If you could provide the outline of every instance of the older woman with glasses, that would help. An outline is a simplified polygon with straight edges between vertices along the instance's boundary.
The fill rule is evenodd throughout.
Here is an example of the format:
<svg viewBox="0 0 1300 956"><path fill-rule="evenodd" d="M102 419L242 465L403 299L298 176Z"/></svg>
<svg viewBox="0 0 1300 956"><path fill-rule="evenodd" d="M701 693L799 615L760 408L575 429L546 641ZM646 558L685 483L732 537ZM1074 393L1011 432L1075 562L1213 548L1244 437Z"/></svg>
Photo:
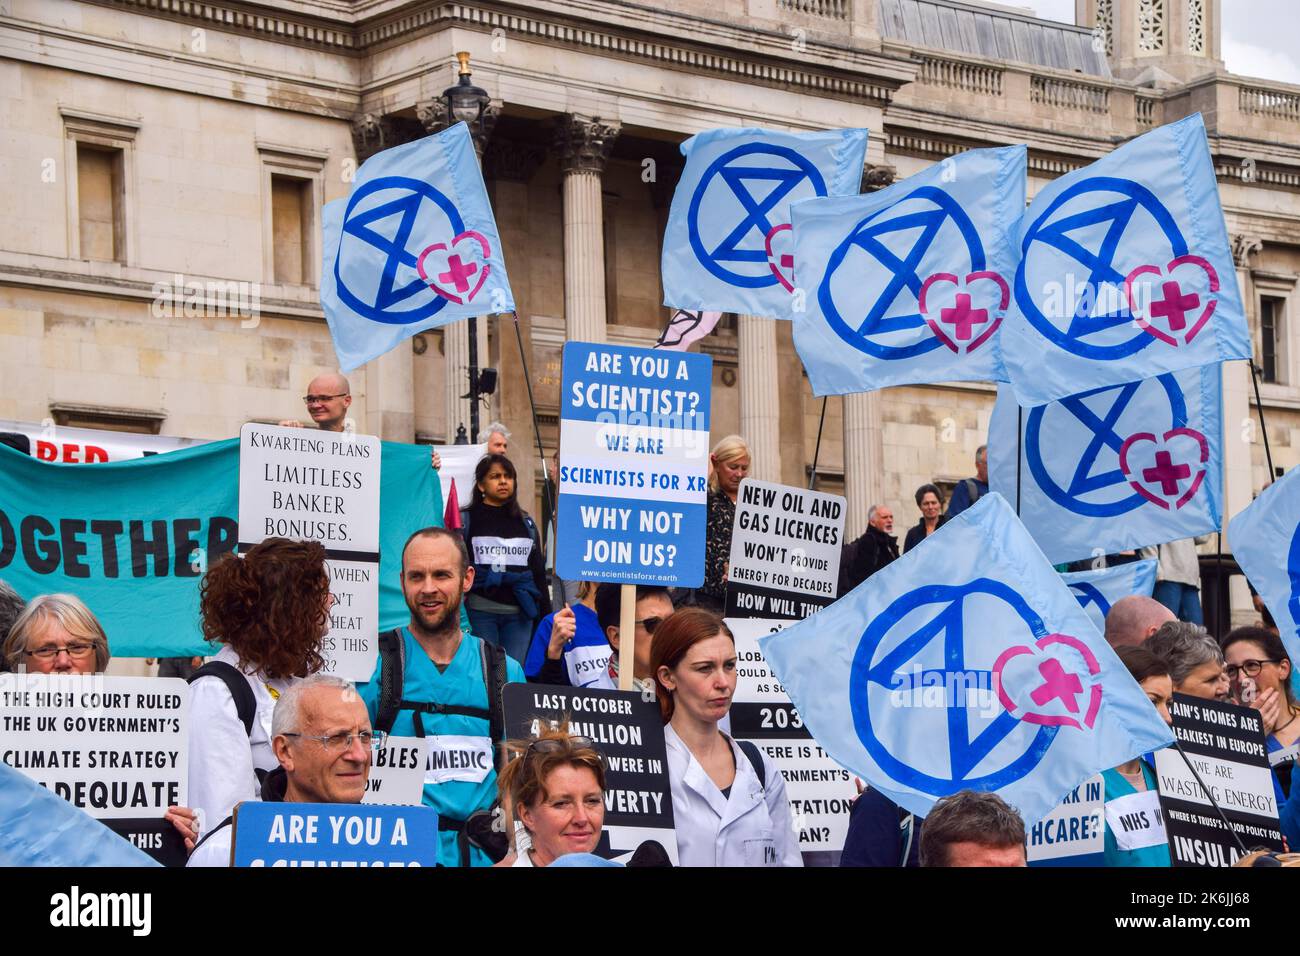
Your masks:
<svg viewBox="0 0 1300 956"><path fill-rule="evenodd" d="M80 599L70 594L50 594L34 597L15 621L3 646L3 655L9 669L19 673L71 675L92 675L106 670L111 657L107 638L102 626L94 614ZM195 812L187 807L172 806L164 815L184 838L187 851L193 850L198 833Z"/></svg>
<svg viewBox="0 0 1300 956"><path fill-rule="evenodd" d="M605 761L593 741L586 737L568 734L566 726L559 729L546 729L533 741L510 741L505 746L515 755L498 776L500 799L507 812L508 832L516 833L514 867L543 867L568 854L591 854L599 842L604 820ZM514 826L516 820L527 833L531 844L526 847L520 845Z"/></svg>

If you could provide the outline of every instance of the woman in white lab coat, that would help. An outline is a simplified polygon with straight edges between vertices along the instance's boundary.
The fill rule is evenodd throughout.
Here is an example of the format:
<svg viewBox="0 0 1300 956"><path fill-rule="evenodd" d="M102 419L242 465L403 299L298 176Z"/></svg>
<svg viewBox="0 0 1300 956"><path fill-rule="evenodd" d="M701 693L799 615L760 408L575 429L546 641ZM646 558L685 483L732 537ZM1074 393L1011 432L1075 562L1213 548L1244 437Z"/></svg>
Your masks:
<svg viewBox="0 0 1300 956"><path fill-rule="evenodd" d="M783 779L777 768L755 747L743 748L719 729L718 723L728 712L737 681L734 639L719 616L697 607L676 611L655 631L650 662L665 728L668 765L680 866L802 866L802 861ZM763 766L761 778L754 762Z"/></svg>

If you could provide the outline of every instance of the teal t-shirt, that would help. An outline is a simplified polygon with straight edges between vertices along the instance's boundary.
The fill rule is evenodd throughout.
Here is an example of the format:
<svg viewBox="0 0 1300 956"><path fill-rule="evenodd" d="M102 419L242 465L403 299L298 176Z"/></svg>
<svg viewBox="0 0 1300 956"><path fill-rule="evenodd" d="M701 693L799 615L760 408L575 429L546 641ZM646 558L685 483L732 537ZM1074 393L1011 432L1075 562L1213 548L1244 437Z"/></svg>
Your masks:
<svg viewBox="0 0 1300 956"><path fill-rule="evenodd" d="M421 713L424 734L429 740L429 758L423 801L441 816L463 822L472 812L490 807L497 795L494 749L488 719L469 716ZM407 628L402 628L405 664L402 699L467 707L487 708L487 690L484 680L480 638L464 633L456 655L441 673ZM455 830L440 831L439 862L446 867L460 864ZM380 663L369 682L357 687L373 721L376 717L380 687ZM412 710L400 710L390 732L396 736L417 736ZM507 656L507 681L523 683L526 679L521 665ZM492 861L476 848L471 848L471 865L490 866Z"/></svg>
<svg viewBox="0 0 1300 956"><path fill-rule="evenodd" d="M1133 850L1121 850L1108 820L1104 836L1104 851L1105 865L1109 867L1167 867L1171 865L1168 844L1164 843ZM1104 798L1107 803L1139 792L1115 769L1109 769L1102 772L1104 784ZM1155 792L1157 788L1156 774L1144 759L1139 762L1148 791Z"/></svg>

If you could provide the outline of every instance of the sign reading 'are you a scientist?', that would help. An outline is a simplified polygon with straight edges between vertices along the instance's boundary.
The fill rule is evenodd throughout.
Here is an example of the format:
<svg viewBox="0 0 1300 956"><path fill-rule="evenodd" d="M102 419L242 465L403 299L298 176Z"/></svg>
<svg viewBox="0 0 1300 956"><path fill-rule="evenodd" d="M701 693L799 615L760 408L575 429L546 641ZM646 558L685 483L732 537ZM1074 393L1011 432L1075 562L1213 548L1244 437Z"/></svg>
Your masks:
<svg viewBox="0 0 1300 956"><path fill-rule="evenodd" d="M711 358L702 355L573 342L563 346L557 571L563 579L694 587L703 583L710 411Z"/></svg>

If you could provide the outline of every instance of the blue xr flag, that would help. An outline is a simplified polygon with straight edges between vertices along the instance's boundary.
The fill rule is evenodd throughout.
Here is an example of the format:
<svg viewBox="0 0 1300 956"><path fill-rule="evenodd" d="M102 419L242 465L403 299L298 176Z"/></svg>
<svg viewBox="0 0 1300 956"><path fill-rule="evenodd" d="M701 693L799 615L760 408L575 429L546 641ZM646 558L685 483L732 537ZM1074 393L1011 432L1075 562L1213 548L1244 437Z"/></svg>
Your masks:
<svg viewBox="0 0 1300 956"><path fill-rule="evenodd" d="M963 790L995 791L1017 808L1030 827L1056 807L1063 797L1095 773L1172 742L1168 728L999 494L989 494L835 604L761 641L761 650L819 745L835 760L908 810L924 817L938 798Z"/></svg>
<svg viewBox="0 0 1300 956"><path fill-rule="evenodd" d="M1134 595L1151 596L1155 583L1158 563L1154 558L1091 570L1062 573L1061 577L1100 632L1104 633L1106 615L1114 603L1122 598Z"/></svg>
<svg viewBox="0 0 1300 956"><path fill-rule="evenodd" d="M794 314L794 341L816 395L857 392L895 385L977 380L1006 381L999 332L1007 309L1018 256L1012 232L1025 203L1026 148L1014 147L970 151L948 159L904 181L869 195L801 202L794 207L795 271L806 294L805 309Z"/></svg>
<svg viewBox="0 0 1300 956"><path fill-rule="evenodd" d="M1281 638L1293 662L1300 661L1300 469L1294 469L1263 490L1248 507L1231 519L1228 525L1228 543L1233 555L1273 616Z"/></svg>
<svg viewBox="0 0 1300 956"><path fill-rule="evenodd" d="M1220 365L1208 365L1126 384L1092 389L1043 406L1020 408L1007 385L1000 387L989 428L989 486L1017 506L1021 520L1054 565L1174 540L1219 530L1222 511L1222 398Z"/></svg>
<svg viewBox="0 0 1300 956"><path fill-rule="evenodd" d="M663 242L662 273L665 305L679 309L725 311L789 320L795 283L790 207L794 201L819 197L856 195L860 186L867 140L865 128L795 134L747 128L710 130L690 138L680 146L687 162L675 191Z"/></svg>
<svg viewBox="0 0 1300 956"><path fill-rule="evenodd" d="M322 215L323 259L320 296L342 371L349 371L381 355L421 331L473 316L514 311L514 304L495 222L467 126L460 122L446 131L378 153L360 166L349 198L326 204Z"/></svg>
<svg viewBox="0 0 1300 956"><path fill-rule="evenodd" d="M1133 139L1095 163L1054 180L1039 192L1020 223L1018 243L1022 256L1013 287L1012 305L1003 334L1003 353L1018 402L1031 407L1060 399L1080 389L1136 381L1167 372L1251 356L1250 340L1202 117L1197 114Z"/></svg>

